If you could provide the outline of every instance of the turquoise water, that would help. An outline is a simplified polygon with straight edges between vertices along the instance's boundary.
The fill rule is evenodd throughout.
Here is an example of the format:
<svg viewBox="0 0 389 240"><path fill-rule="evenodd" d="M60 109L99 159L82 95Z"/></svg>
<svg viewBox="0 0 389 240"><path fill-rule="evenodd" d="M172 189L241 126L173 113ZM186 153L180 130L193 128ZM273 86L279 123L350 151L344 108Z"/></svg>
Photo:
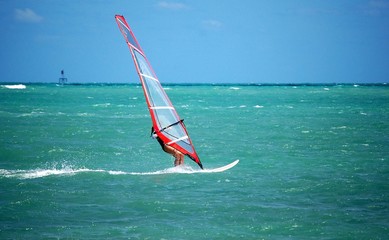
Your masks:
<svg viewBox="0 0 389 240"><path fill-rule="evenodd" d="M329 86L264 86L172 85L166 86L166 91L186 125L205 168L216 168L240 158L240 163L230 170L220 173L201 173L195 163L188 159L183 169L172 168L173 158L162 152L157 142L149 137L151 124L141 88L136 85L81 85L27 84L25 89L0 86L0 239L187 239L389 239L389 163L389 88L384 85L380 86L333 85Z"/></svg>

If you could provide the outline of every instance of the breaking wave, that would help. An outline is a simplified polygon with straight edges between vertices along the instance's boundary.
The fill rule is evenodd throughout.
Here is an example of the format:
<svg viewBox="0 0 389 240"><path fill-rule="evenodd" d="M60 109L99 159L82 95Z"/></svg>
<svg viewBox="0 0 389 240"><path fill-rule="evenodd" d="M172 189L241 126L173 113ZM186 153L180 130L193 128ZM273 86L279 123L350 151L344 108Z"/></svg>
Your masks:
<svg viewBox="0 0 389 240"><path fill-rule="evenodd" d="M26 89L26 86L22 84L18 84L16 85L0 85L3 87L9 89Z"/></svg>

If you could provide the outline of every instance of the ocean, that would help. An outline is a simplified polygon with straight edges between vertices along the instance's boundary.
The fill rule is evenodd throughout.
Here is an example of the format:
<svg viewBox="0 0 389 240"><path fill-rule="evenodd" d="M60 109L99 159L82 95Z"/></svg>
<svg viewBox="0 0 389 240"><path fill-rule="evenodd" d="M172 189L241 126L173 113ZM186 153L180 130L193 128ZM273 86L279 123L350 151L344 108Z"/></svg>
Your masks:
<svg viewBox="0 0 389 240"><path fill-rule="evenodd" d="M186 159L184 168L173 168L173 158L160 150L159 144L150 137L151 123L141 87L135 84L94 84L76 85L36 84L12 85L0 84L0 239L389 239L389 87L385 85L244 85L164 85L166 91L185 124L205 168L210 169L223 166L239 158L239 164L224 173L203 173L193 161Z"/></svg>

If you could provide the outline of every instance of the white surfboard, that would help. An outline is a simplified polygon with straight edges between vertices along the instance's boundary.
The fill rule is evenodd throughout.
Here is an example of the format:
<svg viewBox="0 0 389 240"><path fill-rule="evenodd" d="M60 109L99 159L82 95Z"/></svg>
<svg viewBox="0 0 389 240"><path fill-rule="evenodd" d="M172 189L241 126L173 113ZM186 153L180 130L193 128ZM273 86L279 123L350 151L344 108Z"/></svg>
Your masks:
<svg viewBox="0 0 389 240"><path fill-rule="evenodd" d="M235 161L229 164L218 168L210 169L205 169L201 172L210 172L208 173L222 172L232 168L233 167L239 163L239 160L235 160Z"/></svg>

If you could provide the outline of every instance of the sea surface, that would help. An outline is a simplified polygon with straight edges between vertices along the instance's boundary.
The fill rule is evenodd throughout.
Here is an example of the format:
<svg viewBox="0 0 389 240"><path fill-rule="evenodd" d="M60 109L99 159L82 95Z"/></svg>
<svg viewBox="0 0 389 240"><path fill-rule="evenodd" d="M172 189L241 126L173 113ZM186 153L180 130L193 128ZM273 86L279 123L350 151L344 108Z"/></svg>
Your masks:
<svg viewBox="0 0 389 240"><path fill-rule="evenodd" d="M205 168L210 169L223 166L239 158L239 164L230 170L220 173L201 172L195 163L186 158L185 167L173 168L173 158L162 151L158 143L150 137L151 123L141 87L137 85L113 85L101 84L79 85L34 84L14 85L0 84L0 239L389 239L389 87L385 85L264 85L166 85L165 89L185 124Z"/></svg>

